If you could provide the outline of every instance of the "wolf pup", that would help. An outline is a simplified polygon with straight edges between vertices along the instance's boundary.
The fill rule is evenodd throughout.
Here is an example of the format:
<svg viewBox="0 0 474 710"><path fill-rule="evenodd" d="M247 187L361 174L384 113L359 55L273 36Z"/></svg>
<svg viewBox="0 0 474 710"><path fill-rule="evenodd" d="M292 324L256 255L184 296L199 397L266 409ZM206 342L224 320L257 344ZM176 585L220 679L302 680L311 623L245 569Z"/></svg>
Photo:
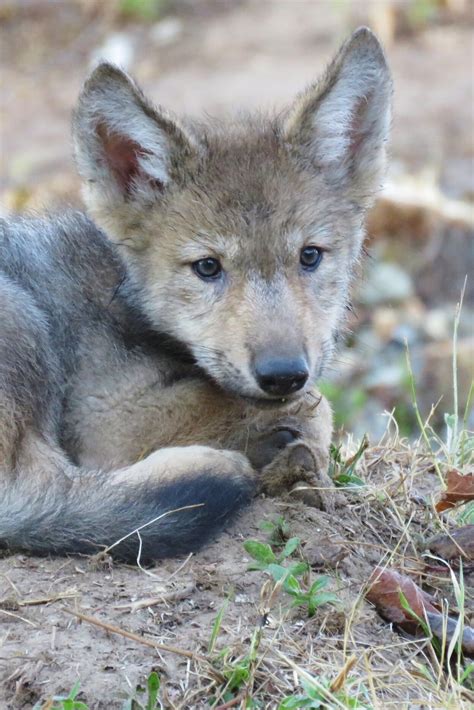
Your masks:
<svg viewBox="0 0 474 710"><path fill-rule="evenodd" d="M4 221L0 235L0 540L3 547L37 553L91 553L114 545L112 552L122 559L153 559L193 551L215 534L259 489L274 494L302 479L310 490L325 474L332 426L329 405L312 389L331 359L346 310L351 273L361 250L364 216L382 179L390 117L391 79L382 50L373 33L362 27L345 43L320 81L309 87L288 111L275 117L244 117L225 125L184 122L150 103L128 76L112 64L100 64L86 81L73 116L75 155L92 221L81 213Z"/></svg>

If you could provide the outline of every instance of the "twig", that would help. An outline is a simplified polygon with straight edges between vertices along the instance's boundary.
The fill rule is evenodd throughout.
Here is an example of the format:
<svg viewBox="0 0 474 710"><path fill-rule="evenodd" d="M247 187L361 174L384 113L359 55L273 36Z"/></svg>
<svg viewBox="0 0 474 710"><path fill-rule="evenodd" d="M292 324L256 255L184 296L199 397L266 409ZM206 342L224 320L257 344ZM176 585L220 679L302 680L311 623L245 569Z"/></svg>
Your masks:
<svg viewBox="0 0 474 710"><path fill-rule="evenodd" d="M34 626L32 627L37 628L37 624L21 616L9 611L0 608L0 613L2 613L6 615L22 621L29 625Z"/></svg>
<svg viewBox="0 0 474 710"><path fill-rule="evenodd" d="M207 658L196 653L165 644L157 643L121 628L95 618L75 611L67 607L63 607L63 611L85 622L103 629L108 632L116 634L156 650L167 652L196 661L203 663L209 666L210 664ZM218 673L212 668L213 675ZM219 680L222 680L222 678L219 673Z"/></svg>
<svg viewBox="0 0 474 710"><path fill-rule="evenodd" d="M167 583L169 583L171 579L172 579L179 574L193 556L194 552L190 552L188 556L187 557L167 579Z"/></svg>
<svg viewBox="0 0 474 710"><path fill-rule="evenodd" d="M182 588L163 593L162 595L148 598L125 604L117 605L113 607L116 610L127 610L129 609L134 612L140 609L171 601L176 601L187 597L195 588L195 584L193 583Z"/></svg>
<svg viewBox="0 0 474 710"><path fill-rule="evenodd" d="M357 662L357 657L353 654L346 662L344 666L340 671L336 677L332 682L330 686L330 691L333 693L338 692L342 688L346 681L347 677L349 673Z"/></svg>
<svg viewBox="0 0 474 710"><path fill-rule="evenodd" d="M234 707L240 703L244 700L245 700L246 695L246 691L244 691L230 700L216 707L215 710L226 710L230 708Z"/></svg>
<svg viewBox="0 0 474 710"><path fill-rule="evenodd" d="M47 597L34 598L30 599L19 599L14 602L18 607L33 606L43 605L61 600L75 597L79 595L78 591L72 590L68 592L60 593ZM0 608L3 606L1 605L9 600L0 600Z"/></svg>
<svg viewBox="0 0 474 710"><path fill-rule="evenodd" d="M114 548L130 537L135 534L139 534L140 531L169 515L186 510L202 507L206 504L203 503L199 503L180 507L167 511L161 514L141 525L136 528L100 552L101 555L106 555ZM141 546L140 549L141 552Z"/></svg>

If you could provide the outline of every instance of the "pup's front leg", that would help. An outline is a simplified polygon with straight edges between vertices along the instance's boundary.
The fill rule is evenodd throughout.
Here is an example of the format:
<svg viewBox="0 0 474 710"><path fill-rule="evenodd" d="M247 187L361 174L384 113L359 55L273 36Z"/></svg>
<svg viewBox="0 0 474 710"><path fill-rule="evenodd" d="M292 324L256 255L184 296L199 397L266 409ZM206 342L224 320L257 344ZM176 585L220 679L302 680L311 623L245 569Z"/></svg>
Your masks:
<svg viewBox="0 0 474 710"><path fill-rule="evenodd" d="M245 404L227 396L211 383L200 379L186 378L168 386L160 384L153 369L142 367L136 372L129 371L109 382L106 377L101 380L101 387L83 397L70 416L69 425L72 435L74 458L84 467L110 470L134 464L155 451L168 447L183 447L197 445L204 445L222 449L227 447L223 444L229 432L245 415Z"/></svg>
<svg viewBox="0 0 474 710"><path fill-rule="evenodd" d="M328 401L316 390L309 391L302 399L278 408L263 409L247 404L244 400L229 396L209 382L188 380L172 388L174 432L173 441L166 444L204 444L221 449L237 450L246 455L255 470L259 472L257 476L261 489L270 495L279 495L290 490L295 497L322 509L331 509L342 502L343 498L334 488L334 484L328 474L329 452L333 428L332 412Z"/></svg>
<svg viewBox="0 0 474 710"><path fill-rule="evenodd" d="M331 483L326 477L329 447L332 430L332 415L327 401L315 392L308 393L304 399L283 409L258 409L241 399L229 396L207 380L186 378L170 386L157 386L155 373L144 368L133 378L128 370L128 377L114 379L115 386L102 378L102 390L84 398L75 418L76 450L74 455L81 465L109 470L131 465L157 450L167 447L202 445L245 453L256 471L261 488L273 496L289 490L299 481L305 481L312 489L299 494L324 508L324 498L333 499L327 491Z"/></svg>

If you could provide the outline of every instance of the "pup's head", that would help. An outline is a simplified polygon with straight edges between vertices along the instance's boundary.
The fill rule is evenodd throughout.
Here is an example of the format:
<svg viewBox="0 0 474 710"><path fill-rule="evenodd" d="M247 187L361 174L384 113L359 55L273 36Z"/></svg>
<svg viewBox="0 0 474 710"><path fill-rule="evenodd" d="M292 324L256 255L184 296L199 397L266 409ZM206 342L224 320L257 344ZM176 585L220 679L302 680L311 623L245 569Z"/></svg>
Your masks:
<svg viewBox="0 0 474 710"><path fill-rule="evenodd" d="M226 390L258 401L297 397L319 376L330 358L347 303L351 271L361 248L364 214L380 184L385 164L385 147L390 119L391 79L381 47L371 31L361 28L342 47L322 79L303 93L286 113L274 118L244 118L226 125L205 126L182 123L161 109L153 107L127 75L109 63L98 66L84 86L74 116L74 138L78 168L84 179L87 204L95 220L115 242L120 243L133 279L142 292L143 306L157 330L171 334L189 348L202 368Z"/></svg>

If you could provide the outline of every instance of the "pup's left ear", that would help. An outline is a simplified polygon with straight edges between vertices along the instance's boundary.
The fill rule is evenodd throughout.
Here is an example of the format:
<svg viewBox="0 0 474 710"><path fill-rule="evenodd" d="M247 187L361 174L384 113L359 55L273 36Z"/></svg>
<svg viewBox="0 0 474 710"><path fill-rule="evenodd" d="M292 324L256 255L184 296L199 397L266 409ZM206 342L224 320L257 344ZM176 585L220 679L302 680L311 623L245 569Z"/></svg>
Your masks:
<svg viewBox="0 0 474 710"><path fill-rule="evenodd" d="M84 183L85 200L95 220L113 239L126 242L130 247L139 249L146 245L147 235L142 223L151 206L164 198L169 190L183 185L197 160L200 150L197 140L170 114L153 106L130 77L114 65L102 63L91 73L83 88L73 115L73 137L77 166Z"/></svg>
<svg viewBox="0 0 474 710"><path fill-rule="evenodd" d="M347 190L351 198L364 207L370 204L373 194L380 186L385 166L386 144L390 127L392 83L390 74L381 45L373 33L368 28L359 28L341 48L322 79L299 97L287 118L284 128L285 140L295 148L300 158L307 166L318 170L330 184L340 186Z"/></svg>

